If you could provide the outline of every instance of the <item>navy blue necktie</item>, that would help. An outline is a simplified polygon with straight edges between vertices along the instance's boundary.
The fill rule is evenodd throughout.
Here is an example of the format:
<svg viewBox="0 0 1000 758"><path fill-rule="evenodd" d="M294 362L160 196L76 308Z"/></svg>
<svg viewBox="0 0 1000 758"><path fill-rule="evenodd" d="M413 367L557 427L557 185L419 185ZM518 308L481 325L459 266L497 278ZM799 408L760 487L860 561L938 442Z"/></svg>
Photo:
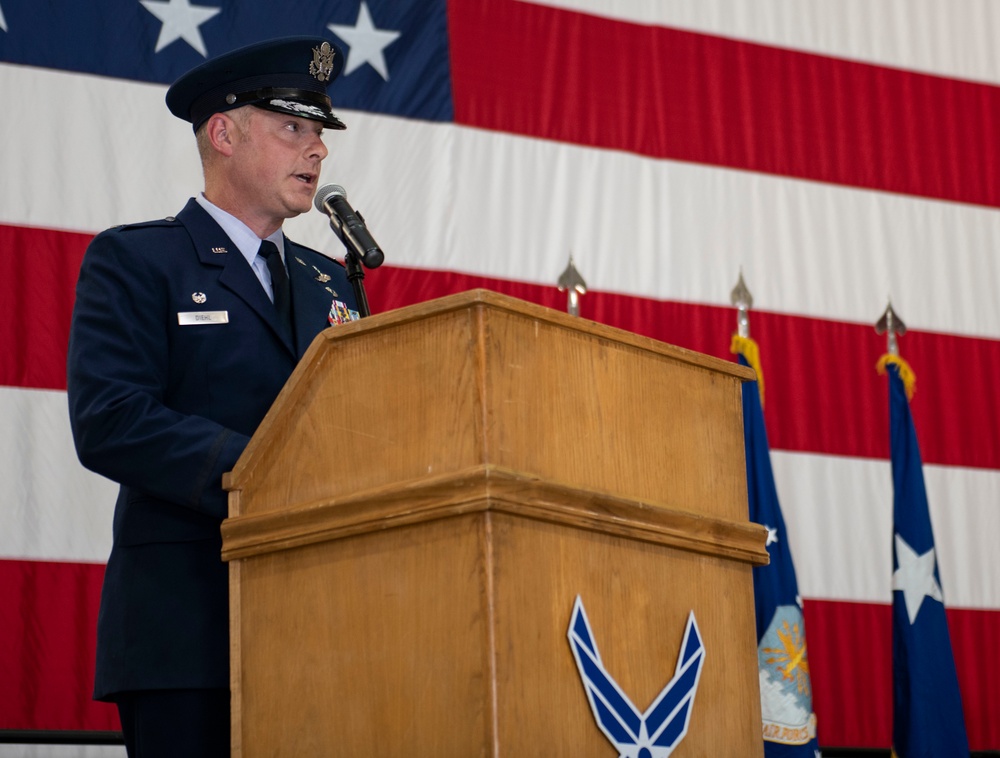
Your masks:
<svg viewBox="0 0 1000 758"><path fill-rule="evenodd" d="M257 253L265 259L270 272L274 304L278 315L279 321L286 330L287 335L292 336L291 299L289 280L284 265L277 247L274 243L268 240L263 240Z"/></svg>

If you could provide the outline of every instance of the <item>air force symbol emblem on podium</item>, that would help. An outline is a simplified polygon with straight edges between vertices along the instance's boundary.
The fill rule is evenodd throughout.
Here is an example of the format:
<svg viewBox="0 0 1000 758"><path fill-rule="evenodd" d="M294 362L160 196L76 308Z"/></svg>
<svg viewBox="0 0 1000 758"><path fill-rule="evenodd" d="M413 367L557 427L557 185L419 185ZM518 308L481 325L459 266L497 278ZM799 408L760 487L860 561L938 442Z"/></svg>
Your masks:
<svg viewBox="0 0 1000 758"><path fill-rule="evenodd" d="M619 758L667 758L687 734L696 691L705 657L705 650L693 611L689 615L673 678L667 684L644 713L640 713L626 694L604 668L581 599L577 596L568 632L569 642L597 725L619 752Z"/></svg>

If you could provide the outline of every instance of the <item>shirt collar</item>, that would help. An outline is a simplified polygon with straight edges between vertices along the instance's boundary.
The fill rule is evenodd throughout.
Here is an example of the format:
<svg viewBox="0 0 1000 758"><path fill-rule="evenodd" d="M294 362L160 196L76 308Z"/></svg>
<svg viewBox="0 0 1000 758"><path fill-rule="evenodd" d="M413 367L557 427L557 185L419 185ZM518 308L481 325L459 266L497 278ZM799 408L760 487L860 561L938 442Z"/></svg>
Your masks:
<svg viewBox="0 0 1000 758"><path fill-rule="evenodd" d="M241 220L207 200L202 192L194 198L218 224L237 247L252 267L262 240ZM281 227L265 239L275 243L284 261L284 237Z"/></svg>

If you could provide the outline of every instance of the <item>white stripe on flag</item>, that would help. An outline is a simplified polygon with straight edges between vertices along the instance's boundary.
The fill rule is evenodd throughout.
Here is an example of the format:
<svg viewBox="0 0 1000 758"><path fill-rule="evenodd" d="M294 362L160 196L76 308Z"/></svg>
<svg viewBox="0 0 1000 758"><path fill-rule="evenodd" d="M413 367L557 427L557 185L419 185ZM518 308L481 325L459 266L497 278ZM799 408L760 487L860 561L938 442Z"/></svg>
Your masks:
<svg viewBox="0 0 1000 758"><path fill-rule="evenodd" d="M995 41L1000 35L1000 7L992 0L895 0L811 0L805 4L799 0L700 0L691 3L672 0L567 0L525 0L534 3L642 24L672 27L809 52L952 77L995 83L1000 82L1000 59Z"/></svg>
<svg viewBox="0 0 1000 758"><path fill-rule="evenodd" d="M344 113L350 129L326 136L331 153L323 174L348 188L353 205L365 214L391 265L435 268L547 284L555 283L571 252L592 289L670 300L728 305L730 289L741 267L760 309L863 323L874 322L889 297L911 328L990 337L1000 336L1000 301L992 290L1000 277L1000 212L990 209L669 161L478 130L357 113ZM164 110L162 87L0 64L0 88L32 115L30 119L7 119L0 128L0 165L19 181L0 184L0 222L92 232L120 223L174 214L202 185L191 130ZM320 214L313 212L286 224L296 240L341 255L343 250ZM37 155L23 145L46 145L64 172L57 180L37 169ZM111 103L112 112L98 123L86 117L93 102Z"/></svg>
<svg viewBox="0 0 1000 758"><path fill-rule="evenodd" d="M0 387L0 481L5 483L0 489L0 557L75 562L106 562L111 546L111 526L117 485L83 468L75 453L69 423L66 393L61 392Z"/></svg>
<svg viewBox="0 0 1000 758"><path fill-rule="evenodd" d="M771 451L772 465L802 596L845 601L891 603L892 478L889 461ZM999 609L1000 605L1000 571L994 543L1000 531L1000 477L999 471L924 465L924 473L944 594L948 607Z"/></svg>
<svg viewBox="0 0 1000 758"><path fill-rule="evenodd" d="M105 561L110 549L110 533L116 485L81 468L73 450L66 412L66 393L0 387L0 417L9 422L0 427L0 480L14 483L0 501L0 558L95 562ZM772 451L774 472L803 596L846 601L890 603L892 485L888 461ZM952 467L924 466L944 591L949 607L1000 608L1000 573L992 543L1000 528L1000 472ZM35 442L24 444L29 435Z"/></svg>

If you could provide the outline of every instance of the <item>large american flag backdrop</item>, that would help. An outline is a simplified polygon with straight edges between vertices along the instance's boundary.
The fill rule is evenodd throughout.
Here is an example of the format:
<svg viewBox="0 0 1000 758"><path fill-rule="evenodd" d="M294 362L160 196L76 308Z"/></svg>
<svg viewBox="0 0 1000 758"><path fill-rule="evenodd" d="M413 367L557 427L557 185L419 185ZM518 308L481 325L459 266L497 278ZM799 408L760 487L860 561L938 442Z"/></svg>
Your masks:
<svg viewBox="0 0 1000 758"><path fill-rule="evenodd" d="M545 0L288 0L280 3L216 0L103 0L99 2L0 0L0 646L0 729L117 730L115 712L90 700L96 613L116 487L80 467L73 449L66 412L65 353L78 266L90 237L107 226L171 215L203 185L190 126L169 116L163 101L167 83L208 56L274 35L320 34L339 42L351 59L330 94L349 130L330 134L323 180L344 184L387 253L387 263L366 279L373 310L382 311L481 285L560 309L567 299L553 287L571 255L590 287L581 316L727 359L735 318L728 296L741 270L756 299L751 331L762 347L773 464L805 606L814 701L821 745L888 747L891 739L891 484L886 380L874 370L886 343L871 328L889 300L911 328L900 347L919 378L912 408L921 444L945 599L972 750L1000 749L1000 569L995 555L1000 526L1000 128L1000 7L992 0L873 2L866 0ZM343 249L316 212L286 224L290 237L333 254ZM363 440L347 440L336 456L363 449Z"/></svg>

